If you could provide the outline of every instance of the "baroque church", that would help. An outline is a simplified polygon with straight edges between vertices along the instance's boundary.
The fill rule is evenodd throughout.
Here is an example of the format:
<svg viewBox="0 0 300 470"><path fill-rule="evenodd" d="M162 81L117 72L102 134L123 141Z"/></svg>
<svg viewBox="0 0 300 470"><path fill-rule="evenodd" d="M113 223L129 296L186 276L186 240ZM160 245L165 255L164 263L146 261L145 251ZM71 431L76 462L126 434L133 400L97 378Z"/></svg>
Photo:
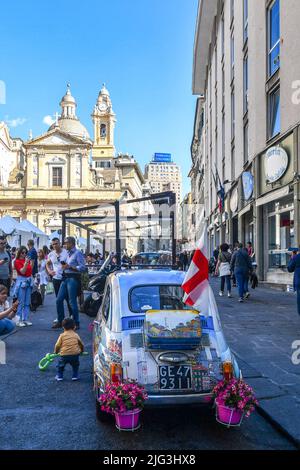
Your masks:
<svg viewBox="0 0 300 470"><path fill-rule="evenodd" d="M91 116L95 134L92 139L86 128L80 121L77 115L77 104L68 84L67 90L60 102L61 114L56 116L56 120L44 134L24 142L19 139L12 139L9 134L9 129L5 123L0 122L0 217L8 214L19 220L28 219L49 235L55 231L61 229L60 211L93 205L105 201L118 199L124 194L129 198L142 197L144 177L138 164L131 155L115 155L114 135L116 119L109 93L104 84L100 91ZM76 229L76 235L81 236L80 229Z"/></svg>

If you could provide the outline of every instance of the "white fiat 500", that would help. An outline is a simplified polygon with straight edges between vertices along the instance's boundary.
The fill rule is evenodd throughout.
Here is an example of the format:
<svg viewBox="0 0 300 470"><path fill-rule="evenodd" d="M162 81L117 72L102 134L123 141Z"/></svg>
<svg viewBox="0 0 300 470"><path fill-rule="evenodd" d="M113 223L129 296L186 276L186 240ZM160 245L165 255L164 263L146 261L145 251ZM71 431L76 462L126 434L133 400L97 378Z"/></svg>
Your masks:
<svg viewBox="0 0 300 470"><path fill-rule="evenodd" d="M99 402L99 398L107 383L125 380L135 380L145 386L149 397L145 406L177 405L184 404L211 403L213 387L224 377L240 377L239 367L224 338L219 317L216 309L200 312L189 307L182 302L184 293L181 287L185 273L166 269L149 269L129 270L112 273L107 279L102 304L94 323L93 346L94 372L94 383L96 395L96 409L98 420L106 419L106 413L102 412Z"/></svg>

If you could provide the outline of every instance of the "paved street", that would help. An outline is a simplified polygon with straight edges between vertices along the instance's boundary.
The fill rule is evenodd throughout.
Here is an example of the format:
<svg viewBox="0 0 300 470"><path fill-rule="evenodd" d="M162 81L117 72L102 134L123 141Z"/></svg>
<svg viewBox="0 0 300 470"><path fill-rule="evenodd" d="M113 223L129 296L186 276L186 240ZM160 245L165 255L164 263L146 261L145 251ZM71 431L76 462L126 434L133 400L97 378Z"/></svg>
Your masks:
<svg viewBox="0 0 300 470"><path fill-rule="evenodd" d="M81 362L81 382L71 383L70 369L66 374L65 381L59 384L54 380L55 366L51 366L44 374L38 370L37 363L44 354L52 349L58 334L49 328L54 316L54 296L47 296L45 305L33 316L34 326L17 332L6 338L7 350L7 365L0 365L0 390L1 394L0 411L0 449L147 449L294 449L293 445L257 413L244 423L240 429L227 429L216 423L212 411L204 408L190 408L144 411L142 428L137 433L119 433L112 423L102 425L96 421L94 410L94 399L92 390L91 357L83 358ZM222 314L226 327L227 336L235 349L240 350L243 342L246 348L250 346L249 341L242 340L243 329L247 330L247 337L256 330L256 324L252 325L253 315L248 313L248 308L246 304L242 307L224 308ZM91 334L88 327L90 320L82 314L82 328L80 332L88 350L91 351ZM241 319L240 326L236 325L234 318L239 312ZM261 316L262 332L266 327L266 319ZM221 299L223 306L227 305L228 299ZM231 305L236 305L234 300L230 300Z"/></svg>

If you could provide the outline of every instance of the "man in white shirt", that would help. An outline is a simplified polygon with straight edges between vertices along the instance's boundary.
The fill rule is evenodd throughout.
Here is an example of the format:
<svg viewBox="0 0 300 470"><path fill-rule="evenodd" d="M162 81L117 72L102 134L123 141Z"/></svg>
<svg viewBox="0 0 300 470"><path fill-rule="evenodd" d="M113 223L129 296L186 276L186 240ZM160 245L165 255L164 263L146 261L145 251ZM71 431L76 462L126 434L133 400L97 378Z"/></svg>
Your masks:
<svg viewBox="0 0 300 470"><path fill-rule="evenodd" d="M53 238L51 242L53 249L49 254L46 266L47 273L51 276L56 297L57 297L61 283L62 283L63 271L61 262L66 262L68 257L68 253L66 249L62 247L59 238ZM67 302L70 316L72 316L72 311L68 299Z"/></svg>

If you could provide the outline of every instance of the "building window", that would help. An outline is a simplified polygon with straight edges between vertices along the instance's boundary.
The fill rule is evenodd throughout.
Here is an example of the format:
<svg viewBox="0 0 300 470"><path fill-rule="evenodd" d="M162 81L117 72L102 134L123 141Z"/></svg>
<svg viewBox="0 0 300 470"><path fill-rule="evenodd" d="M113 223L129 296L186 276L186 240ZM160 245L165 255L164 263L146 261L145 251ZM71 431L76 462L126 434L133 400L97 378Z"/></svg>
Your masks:
<svg viewBox="0 0 300 470"><path fill-rule="evenodd" d="M248 37L248 0L243 0L243 19L244 31L243 33L244 43L247 41Z"/></svg>
<svg viewBox="0 0 300 470"><path fill-rule="evenodd" d="M234 0L230 0L230 22L232 22L234 18Z"/></svg>
<svg viewBox="0 0 300 470"><path fill-rule="evenodd" d="M281 126L280 105L280 88L277 88L269 94L268 98L268 102L269 130L269 139L271 139L275 136L280 133Z"/></svg>
<svg viewBox="0 0 300 470"><path fill-rule="evenodd" d="M234 181L235 179L235 148L233 145L231 152L231 180Z"/></svg>
<svg viewBox="0 0 300 470"><path fill-rule="evenodd" d="M222 59L224 58L225 46L225 27L224 18L224 14L222 15L221 24L221 47Z"/></svg>
<svg viewBox="0 0 300 470"><path fill-rule="evenodd" d="M106 126L105 124L101 124L100 129L100 136L101 138L105 138L107 133Z"/></svg>
<svg viewBox="0 0 300 470"><path fill-rule="evenodd" d="M234 34L232 31L230 43L230 48L231 66L231 79L232 81L234 77L234 73L235 51L234 38Z"/></svg>
<svg viewBox="0 0 300 470"><path fill-rule="evenodd" d="M231 139L233 140L235 136L235 93L234 88L231 93Z"/></svg>
<svg viewBox="0 0 300 470"><path fill-rule="evenodd" d="M52 186L55 187L62 187L62 167L53 167L52 170Z"/></svg>
<svg viewBox="0 0 300 470"><path fill-rule="evenodd" d="M32 160L32 184L33 186L37 186L38 184L38 157L35 155Z"/></svg>
<svg viewBox="0 0 300 470"><path fill-rule="evenodd" d="M268 69L268 73L269 77L273 75L280 67L280 0L275 0L268 9Z"/></svg>
<svg viewBox="0 0 300 470"><path fill-rule="evenodd" d="M80 154L79 156L78 154L76 157L76 167L75 171L76 171L75 183L76 187L81 187L82 183L81 177L82 175L81 158Z"/></svg>
<svg viewBox="0 0 300 470"><path fill-rule="evenodd" d="M248 59L247 55L244 59L243 68L243 92L244 110L244 115L248 110Z"/></svg>
<svg viewBox="0 0 300 470"><path fill-rule="evenodd" d="M248 163L249 155L249 144L248 131L249 125L248 127L248 122L247 122L244 127L243 145L244 147L244 165L247 161Z"/></svg>

